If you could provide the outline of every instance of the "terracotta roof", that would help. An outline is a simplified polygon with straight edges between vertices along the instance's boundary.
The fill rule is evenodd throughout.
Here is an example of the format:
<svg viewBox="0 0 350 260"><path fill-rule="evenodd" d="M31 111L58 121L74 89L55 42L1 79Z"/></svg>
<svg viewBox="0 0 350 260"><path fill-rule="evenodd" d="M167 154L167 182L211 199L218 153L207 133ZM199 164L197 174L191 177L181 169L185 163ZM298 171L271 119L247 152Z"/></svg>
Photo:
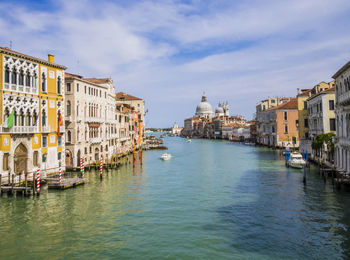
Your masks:
<svg viewBox="0 0 350 260"><path fill-rule="evenodd" d="M195 117L191 117L184 120L196 120L201 118L197 116L193 116Z"/></svg>
<svg viewBox="0 0 350 260"><path fill-rule="evenodd" d="M110 83L112 82L112 78L84 78L84 80L97 84Z"/></svg>
<svg viewBox="0 0 350 260"><path fill-rule="evenodd" d="M335 91L335 88L333 87L329 87L331 88L328 88L314 95L307 99L307 100L311 100L316 97L322 94L325 94L329 92Z"/></svg>
<svg viewBox="0 0 350 260"><path fill-rule="evenodd" d="M81 79L84 77L80 75L79 75L66 72L65 73L65 78L77 78Z"/></svg>
<svg viewBox="0 0 350 260"><path fill-rule="evenodd" d="M301 89L301 93L297 94L297 96L302 95L309 95L309 93L313 90L311 89Z"/></svg>
<svg viewBox="0 0 350 260"><path fill-rule="evenodd" d="M266 111L274 110L285 109L297 109L298 107L298 105L297 98L291 98L290 101L287 102L277 106L267 109Z"/></svg>
<svg viewBox="0 0 350 260"><path fill-rule="evenodd" d="M116 94L116 99L117 101L124 100L142 100L142 99L128 94L126 93L120 92Z"/></svg>
<svg viewBox="0 0 350 260"><path fill-rule="evenodd" d="M38 58L25 54L15 51L7 47L1 47L0 45L0 52L1 52L19 57L20 58L28 59L33 61L41 63L55 67L62 69L67 69L65 66L54 63L49 62L49 61Z"/></svg>

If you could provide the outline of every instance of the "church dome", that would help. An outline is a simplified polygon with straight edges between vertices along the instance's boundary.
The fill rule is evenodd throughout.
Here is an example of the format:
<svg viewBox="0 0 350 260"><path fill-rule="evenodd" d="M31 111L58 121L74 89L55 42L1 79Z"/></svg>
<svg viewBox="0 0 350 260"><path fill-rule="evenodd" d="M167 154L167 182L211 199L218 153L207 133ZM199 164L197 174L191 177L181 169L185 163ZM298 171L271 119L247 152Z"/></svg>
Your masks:
<svg viewBox="0 0 350 260"><path fill-rule="evenodd" d="M216 114L223 114L224 112L224 111L222 107L217 107L215 111Z"/></svg>
<svg viewBox="0 0 350 260"><path fill-rule="evenodd" d="M196 109L196 114L197 116L206 117L211 117L213 113L212 106L207 101L205 94L203 94L201 103L199 103Z"/></svg>

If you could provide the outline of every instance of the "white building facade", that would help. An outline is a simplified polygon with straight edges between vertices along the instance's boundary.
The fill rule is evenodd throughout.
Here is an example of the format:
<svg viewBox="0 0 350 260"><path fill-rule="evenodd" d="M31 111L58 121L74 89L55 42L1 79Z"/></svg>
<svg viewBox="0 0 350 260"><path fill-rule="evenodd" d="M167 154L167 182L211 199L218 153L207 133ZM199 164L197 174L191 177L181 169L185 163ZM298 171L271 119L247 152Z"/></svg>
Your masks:
<svg viewBox="0 0 350 260"><path fill-rule="evenodd" d="M336 73L333 77L335 81L336 110L335 111L336 115L337 129L337 135L335 147L335 165L338 171L345 173L350 173L350 109L350 61L346 64L339 70Z"/></svg>

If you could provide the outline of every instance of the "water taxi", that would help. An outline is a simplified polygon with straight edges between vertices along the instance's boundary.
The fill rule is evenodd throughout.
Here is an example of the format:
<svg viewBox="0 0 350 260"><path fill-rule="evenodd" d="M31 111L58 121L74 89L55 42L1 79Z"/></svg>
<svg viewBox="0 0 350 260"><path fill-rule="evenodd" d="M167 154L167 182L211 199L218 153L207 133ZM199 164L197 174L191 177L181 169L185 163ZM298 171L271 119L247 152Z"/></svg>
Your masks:
<svg viewBox="0 0 350 260"><path fill-rule="evenodd" d="M159 157L163 160L167 160L171 159L171 154L167 153L165 153L161 155L163 156Z"/></svg>
<svg viewBox="0 0 350 260"><path fill-rule="evenodd" d="M306 164L306 163L301 154L296 152L292 152L294 153L291 153L289 158L287 162L287 166L295 168L302 169Z"/></svg>

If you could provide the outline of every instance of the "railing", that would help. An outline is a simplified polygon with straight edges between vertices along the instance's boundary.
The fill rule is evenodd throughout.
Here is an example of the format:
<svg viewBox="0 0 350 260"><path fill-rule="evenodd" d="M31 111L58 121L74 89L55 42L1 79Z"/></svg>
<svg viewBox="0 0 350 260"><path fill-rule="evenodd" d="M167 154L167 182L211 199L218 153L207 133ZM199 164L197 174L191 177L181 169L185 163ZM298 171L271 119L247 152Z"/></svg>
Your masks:
<svg viewBox="0 0 350 260"><path fill-rule="evenodd" d="M28 93L37 94L37 88L35 87L30 87L22 85L13 84L9 83L4 83L4 90L13 91L17 92Z"/></svg>
<svg viewBox="0 0 350 260"><path fill-rule="evenodd" d="M350 103L350 91L348 91L344 93L340 95L339 95L338 99L338 103L341 104L345 104Z"/></svg>
<svg viewBox="0 0 350 260"><path fill-rule="evenodd" d="M120 141L125 141L130 140L130 137L124 137L120 138Z"/></svg>
<svg viewBox="0 0 350 260"><path fill-rule="evenodd" d="M104 119L103 118L93 117L86 117L86 121L89 122L100 122L98 123L104 122Z"/></svg>
<svg viewBox="0 0 350 260"><path fill-rule="evenodd" d="M101 142L101 138L97 137L98 138L91 138L90 141L92 143L100 143Z"/></svg>
<svg viewBox="0 0 350 260"><path fill-rule="evenodd" d="M39 131L39 130L38 126L13 126L12 128L8 128L4 126L2 126L1 129L2 132L5 133L38 133Z"/></svg>
<svg viewBox="0 0 350 260"><path fill-rule="evenodd" d="M118 138L118 134L111 134L110 138Z"/></svg>
<svg viewBox="0 0 350 260"><path fill-rule="evenodd" d="M72 121L72 116L71 115L69 116L65 116L65 120L68 121Z"/></svg>
<svg viewBox="0 0 350 260"><path fill-rule="evenodd" d="M50 126L42 126L41 129L42 129L42 133L50 133L51 131Z"/></svg>
<svg viewBox="0 0 350 260"><path fill-rule="evenodd" d="M60 133L64 133L65 131L65 126L60 126Z"/></svg>

